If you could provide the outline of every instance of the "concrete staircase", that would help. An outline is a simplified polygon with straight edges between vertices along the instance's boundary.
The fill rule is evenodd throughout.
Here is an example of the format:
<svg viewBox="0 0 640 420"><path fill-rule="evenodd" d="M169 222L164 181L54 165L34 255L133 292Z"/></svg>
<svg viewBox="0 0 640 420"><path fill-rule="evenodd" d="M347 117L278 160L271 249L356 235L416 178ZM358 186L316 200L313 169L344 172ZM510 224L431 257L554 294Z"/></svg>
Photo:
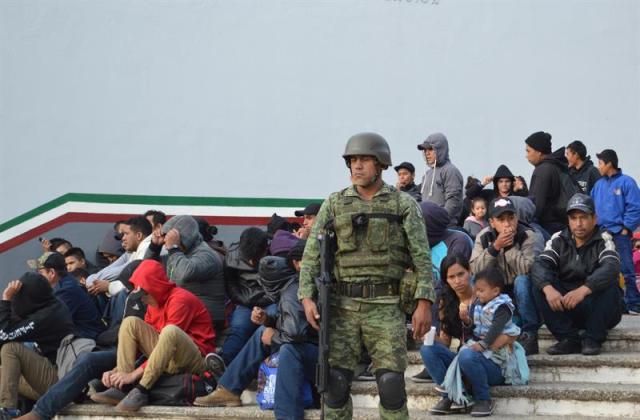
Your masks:
<svg viewBox="0 0 640 420"><path fill-rule="evenodd" d="M543 351L556 341L545 328L540 331L541 354L529 358L531 380L528 386L502 386L492 388L491 393L496 402L496 411L492 418L505 419L545 416L549 418L640 418L640 317L625 316L619 326L610 332L609 339L605 344L601 355L588 357L580 355L550 356ZM58 419L107 419L111 420L129 418L211 419L216 418L242 419L273 418L273 412L259 410L255 404L255 393L245 392L242 397L246 406L238 408L154 407L146 407L134 415L115 413L111 407L89 404L70 406ZM410 351L409 356L410 365L406 372L410 414L414 419L431 418L427 410L436 403L439 397L432 384L414 384L409 378L423 369L422 361L417 351ZM375 382L354 382L352 389L355 419L376 419L378 398ZM319 418L319 410L307 410L304 417L311 419ZM448 419L470 418L466 416L447 416Z"/></svg>

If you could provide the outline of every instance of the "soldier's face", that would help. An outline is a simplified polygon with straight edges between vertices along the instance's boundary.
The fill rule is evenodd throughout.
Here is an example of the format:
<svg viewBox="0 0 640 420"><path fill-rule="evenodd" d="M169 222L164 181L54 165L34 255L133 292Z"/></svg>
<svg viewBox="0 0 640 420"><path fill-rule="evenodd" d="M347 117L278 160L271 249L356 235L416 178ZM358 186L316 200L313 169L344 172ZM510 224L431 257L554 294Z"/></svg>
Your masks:
<svg viewBox="0 0 640 420"><path fill-rule="evenodd" d="M380 175L381 169L377 163L377 160L372 156L355 155L350 157L351 180L354 185L363 187L367 187L373 184Z"/></svg>
<svg viewBox="0 0 640 420"><path fill-rule="evenodd" d="M398 182L402 187L406 187L406 186L411 184L414 180L414 176L409 170L402 168L397 171L398 178Z"/></svg>

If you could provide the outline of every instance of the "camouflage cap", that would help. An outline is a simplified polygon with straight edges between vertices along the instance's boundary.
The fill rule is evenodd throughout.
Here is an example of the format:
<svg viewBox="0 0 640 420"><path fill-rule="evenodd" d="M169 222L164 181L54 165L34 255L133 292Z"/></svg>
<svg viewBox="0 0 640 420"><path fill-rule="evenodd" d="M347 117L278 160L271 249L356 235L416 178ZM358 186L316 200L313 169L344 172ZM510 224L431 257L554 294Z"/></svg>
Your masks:
<svg viewBox="0 0 640 420"><path fill-rule="evenodd" d="M66 266L64 257L60 254L56 252L46 252L41 256L37 259L28 260L27 264L31 269L35 270L46 269L44 268L59 270L61 271L66 270Z"/></svg>

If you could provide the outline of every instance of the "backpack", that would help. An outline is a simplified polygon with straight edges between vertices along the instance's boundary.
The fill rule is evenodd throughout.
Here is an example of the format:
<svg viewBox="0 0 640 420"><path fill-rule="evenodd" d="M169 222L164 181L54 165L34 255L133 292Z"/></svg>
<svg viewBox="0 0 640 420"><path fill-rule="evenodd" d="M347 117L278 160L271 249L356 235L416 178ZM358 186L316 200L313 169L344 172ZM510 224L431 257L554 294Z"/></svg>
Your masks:
<svg viewBox="0 0 640 420"><path fill-rule="evenodd" d="M209 394L214 390L216 386L215 379L206 375L201 376L189 373L172 375L163 374L149 391L149 400L151 405L180 406L188 406L192 405L195 398Z"/></svg>
<svg viewBox="0 0 640 420"><path fill-rule="evenodd" d="M571 177L567 171L559 170L559 181L560 187L558 197L555 206L555 214L562 218L566 217L566 209L569 201L573 195L582 191L578 183Z"/></svg>
<svg viewBox="0 0 640 420"><path fill-rule="evenodd" d="M275 388L276 384L279 359L279 353L274 353L265 359L260 366L258 373L258 387L256 397L257 402L262 410L273 410L275 402ZM313 395L310 383L306 379L303 383L301 397L305 408L311 407L313 403Z"/></svg>

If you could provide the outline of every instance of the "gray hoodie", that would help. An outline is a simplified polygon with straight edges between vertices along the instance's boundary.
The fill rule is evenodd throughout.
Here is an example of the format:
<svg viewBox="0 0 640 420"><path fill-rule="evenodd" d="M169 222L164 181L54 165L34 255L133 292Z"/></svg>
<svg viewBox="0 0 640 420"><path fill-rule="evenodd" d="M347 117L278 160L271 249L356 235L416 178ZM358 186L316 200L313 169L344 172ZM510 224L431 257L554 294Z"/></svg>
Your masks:
<svg viewBox="0 0 640 420"><path fill-rule="evenodd" d="M177 215L164 224L162 230L164 234L175 228L180 234L181 247L169 250L165 262L166 271L169 278L179 286L186 289L198 297L206 306L214 322L224 320L224 306L225 292L222 258L204 242L199 232L197 221L190 215Z"/></svg>
<svg viewBox="0 0 640 420"><path fill-rule="evenodd" d="M449 150L447 138L443 133L434 133L427 137L422 146L429 144L433 147L436 153L436 159L435 166L428 168L422 180L422 201L430 201L446 209L451 219L450 225L455 225L462 211L463 195L463 178L461 172L449 161Z"/></svg>

